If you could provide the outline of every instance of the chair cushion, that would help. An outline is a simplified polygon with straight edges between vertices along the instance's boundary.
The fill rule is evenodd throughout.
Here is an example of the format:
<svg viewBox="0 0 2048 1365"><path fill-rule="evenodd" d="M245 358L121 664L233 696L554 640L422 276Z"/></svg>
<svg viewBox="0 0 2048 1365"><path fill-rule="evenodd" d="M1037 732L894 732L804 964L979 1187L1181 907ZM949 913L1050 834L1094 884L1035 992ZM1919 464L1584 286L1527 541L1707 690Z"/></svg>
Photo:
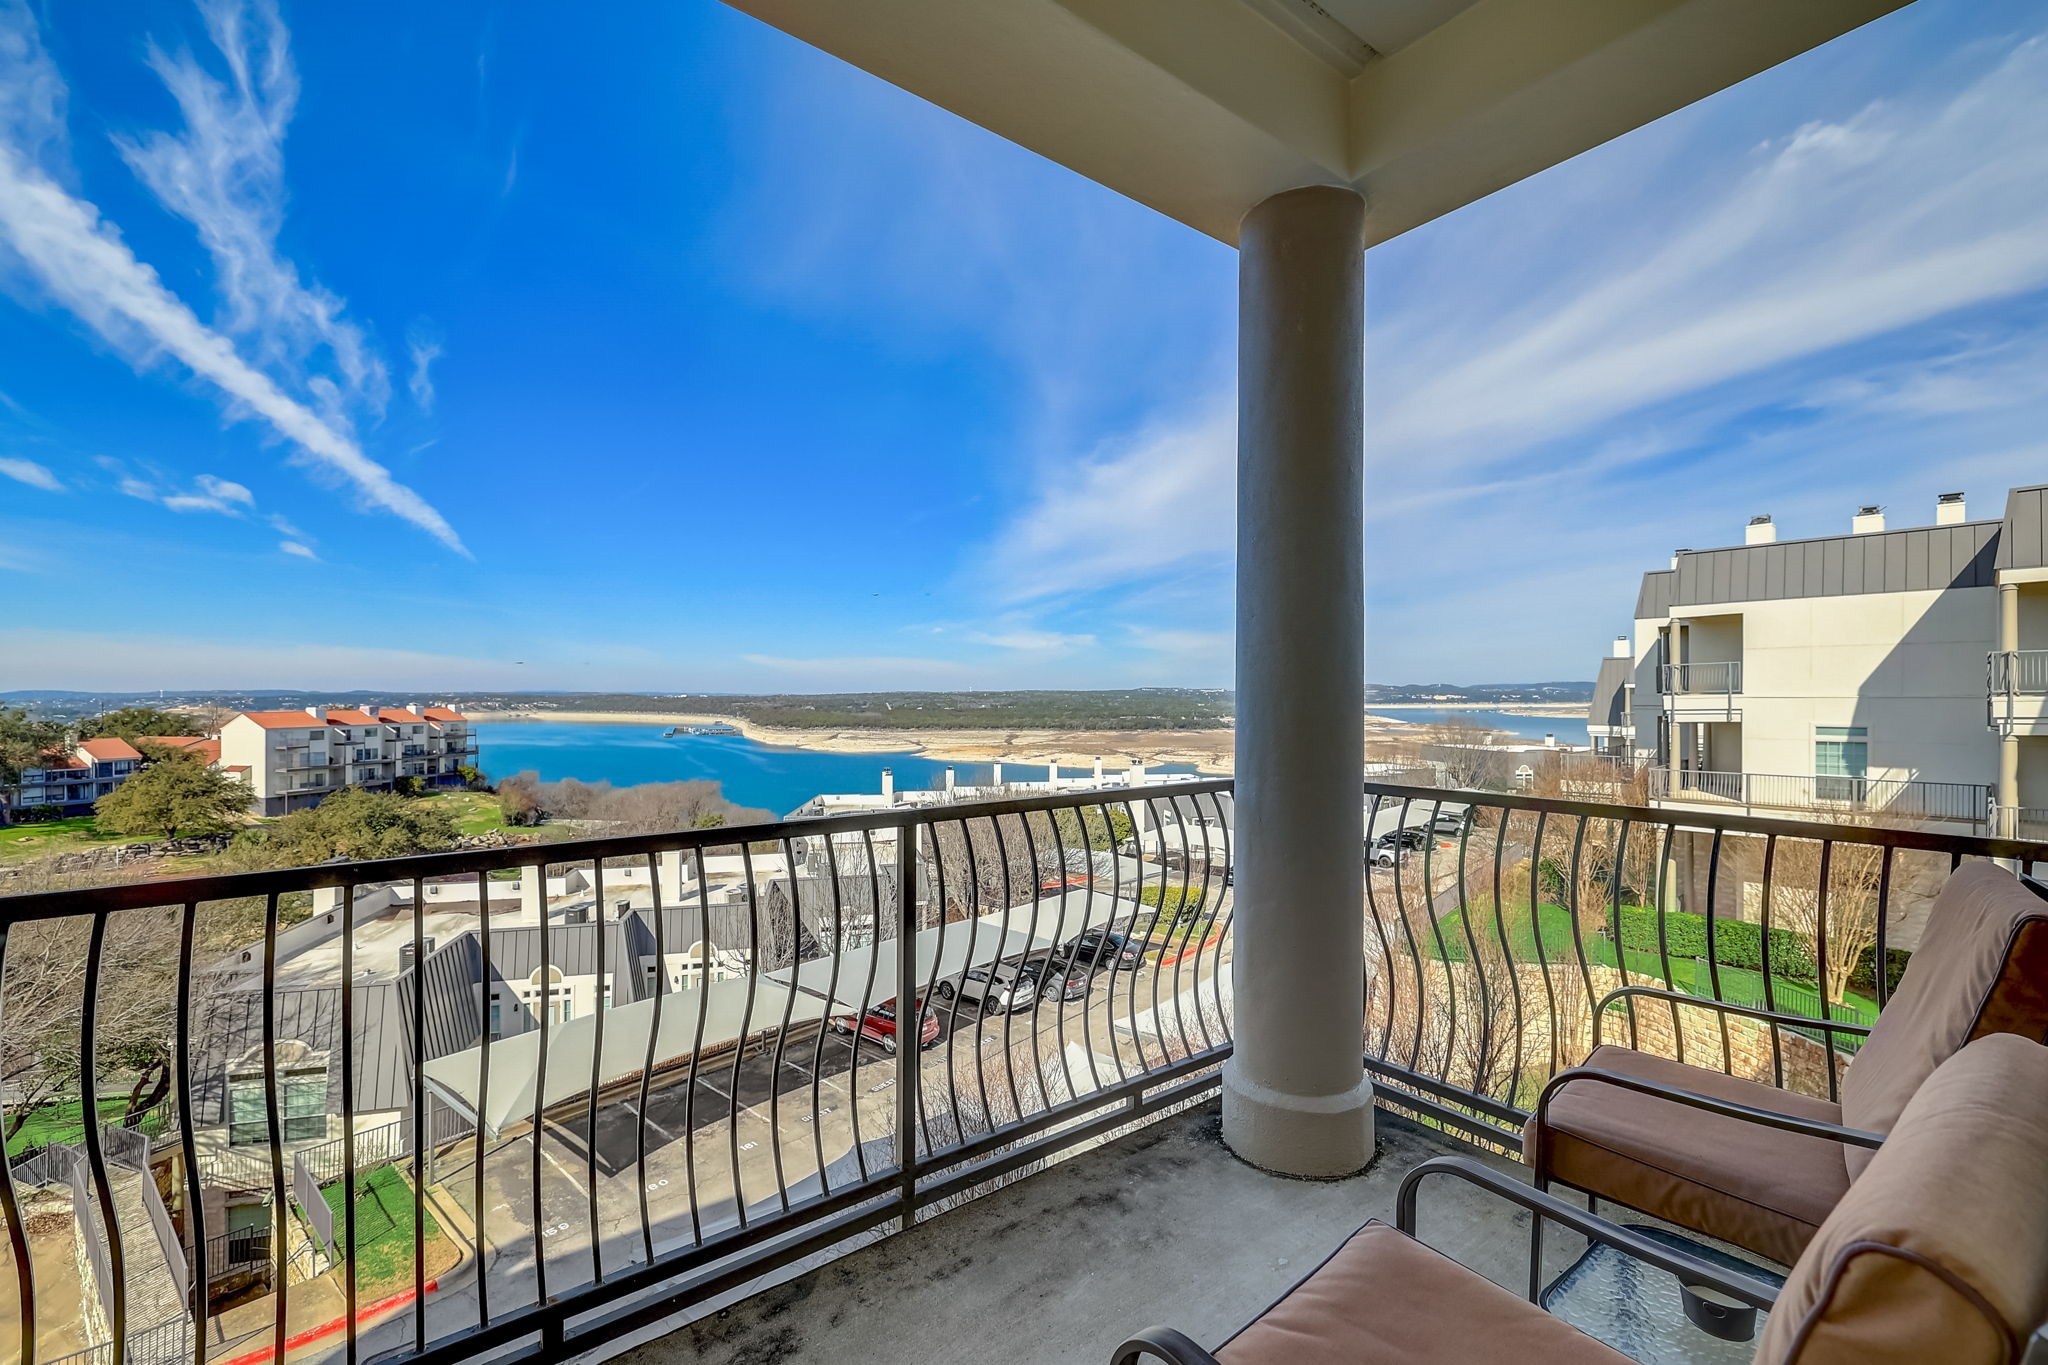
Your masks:
<svg viewBox="0 0 2048 1365"><path fill-rule="evenodd" d="M1866 1170L1827 1220L1792 1271L1759 1343L1758 1365L2010 1365L2026 1335L2048 1314L2048 1092L2048 1048L2005 1033L1974 1041L1940 1066L1917 1092Z"/></svg>
<svg viewBox="0 0 2048 1365"><path fill-rule="evenodd" d="M2041 1041L2048 1036L2048 996L2041 981L2026 974L2048 946L2048 903L2013 875L1990 862L1966 863L1951 874L1931 907L1920 945L1856 1059L1846 1069L1840 1090L1843 1121L1853 1128L1888 1133L1918 1088L1939 1065L1981 1032L2010 1031ZM1852 1179L1861 1174L1871 1155L1867 1149L1849 1149L1844 1156Z"/></svg>
<svg viewBox="0 0 2048 1365"><path fill-rule="evenodd" d="M1374 1221L1355 1234L1320 1268L1215 1353L1223 1365L1520 1365L1628 1365L1627 1358L1390 1226Z"/></svg>
<svg viewBox="0 0 2048 1365"><path fill-rule="evenodd" d="M1553 1098L1543 1130L1532 1120L1525 1134L1525 1151L1531 1166L1548 1177L1790 1265L1849 1185L1841 1144L1696 1110L1679 1103L1590 1080L1567 1082ZM1615 1045L1603 1045L1589 1056L1585 1065L1716 1098L1799 1117L1841 1123L1835 1104Z"/></svg>

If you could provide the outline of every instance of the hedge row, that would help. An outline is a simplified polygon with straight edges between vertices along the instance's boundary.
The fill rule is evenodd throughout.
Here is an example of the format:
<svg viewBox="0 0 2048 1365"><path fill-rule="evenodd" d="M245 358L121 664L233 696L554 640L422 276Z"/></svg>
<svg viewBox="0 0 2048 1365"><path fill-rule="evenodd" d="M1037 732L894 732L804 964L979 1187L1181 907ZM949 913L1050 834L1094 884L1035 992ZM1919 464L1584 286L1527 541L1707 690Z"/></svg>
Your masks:
<svg viewBox="0 0 2048 1365"><path fill-rule="evenodd" d="M1624 948L1652 954L1667 950L1674 960L1704 959L1709 956L1705 916L1676 910L1663 915L1664 941L1659 940L1659 915L1650 908L1624 906L1620 912L1621 935ZM1763 971L1763 933L1760 924L1718 917L1714 925L1714 957L1721 965ZM1812 944L1806 935L1775 926L1769 933L1770 967L1773 976L1798 981L1817 981L1818 969ZM1873 952L1865 952L1849 973L1849 987L1865 994L1874 993ZM1895 988L1911 954L1892 948L1887 953L1888 991ZM1830 963L1831 974L1841 968L1839 963Z"/></svg>

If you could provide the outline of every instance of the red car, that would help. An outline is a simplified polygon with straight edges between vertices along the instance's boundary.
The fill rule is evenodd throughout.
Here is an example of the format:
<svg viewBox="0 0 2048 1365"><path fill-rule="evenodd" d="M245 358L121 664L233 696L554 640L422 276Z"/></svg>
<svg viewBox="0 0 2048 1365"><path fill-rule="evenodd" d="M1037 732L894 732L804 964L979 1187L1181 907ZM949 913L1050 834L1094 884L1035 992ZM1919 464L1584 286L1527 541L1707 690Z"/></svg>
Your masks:
<svg viewBox="0 0 2048 1365"><path fill-rule="evenodd" d="M889 1054L898 1051L896 1003L893 998L878 1003L859 1018L858 1037L880 1044ZM941 1030L936 1013L925 1006L925 1002L921 996L917 1002L920 1020L919 1041L921 1048L929 1048L938 1042ZM842 1015L832 1018L832 1027L842 1033L855 1033L854 1015Z"/></svg>

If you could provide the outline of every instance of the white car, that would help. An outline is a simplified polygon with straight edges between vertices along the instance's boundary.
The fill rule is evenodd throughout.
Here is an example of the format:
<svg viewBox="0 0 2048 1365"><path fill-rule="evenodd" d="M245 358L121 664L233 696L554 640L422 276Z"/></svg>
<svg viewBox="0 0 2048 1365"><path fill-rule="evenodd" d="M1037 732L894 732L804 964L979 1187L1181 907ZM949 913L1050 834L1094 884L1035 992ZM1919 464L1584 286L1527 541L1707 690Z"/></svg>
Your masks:
<svg viewBox="0 0 2048 1365"><path fill-rule="evenodd" d="M1039 967L1035 964L1014 963L1005 961L974 967L936 983L935 993L942 1006L950 1005L957 997L978 1003L983 1012L1015 1012L1030 1008L1039 991Z"/></svg>

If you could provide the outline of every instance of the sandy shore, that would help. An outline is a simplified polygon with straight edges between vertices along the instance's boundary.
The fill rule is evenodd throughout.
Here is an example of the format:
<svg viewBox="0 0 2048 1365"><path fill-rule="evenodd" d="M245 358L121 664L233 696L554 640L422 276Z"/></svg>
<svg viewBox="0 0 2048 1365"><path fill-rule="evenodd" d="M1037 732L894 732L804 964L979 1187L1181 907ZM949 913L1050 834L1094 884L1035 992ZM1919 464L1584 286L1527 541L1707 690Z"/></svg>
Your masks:
<svg viewBox="0 0 2048 1365"><path fill-rule="evenodd" d="M1496 703L1411 702L1407 703L1372 703L1372 710L1427 710L1434 711L1479 710L1495 711L1504 714L1540 717L1551 716L1580 716L1588 710L1588 703L1581 702L1500 704Z"/></svg>
<svg viewBox="0 0 2048 1365"><path fill-rule="evenodd" d="M1234 772L1234 731L1229 729L1184 731L1117 731L967 729L884 730L768 726L730 716L669 712L622 712L525 710L468 713L476 723L536 721L584 724L620 724L658 727L725 724L758 743L839 753L914 753L933 759L975 763L1058 764L1064 768L1089 768L1099 756L1107 767L1124 768L1137 761L1153 765L1184 764L1215 775Z"/></svg>

